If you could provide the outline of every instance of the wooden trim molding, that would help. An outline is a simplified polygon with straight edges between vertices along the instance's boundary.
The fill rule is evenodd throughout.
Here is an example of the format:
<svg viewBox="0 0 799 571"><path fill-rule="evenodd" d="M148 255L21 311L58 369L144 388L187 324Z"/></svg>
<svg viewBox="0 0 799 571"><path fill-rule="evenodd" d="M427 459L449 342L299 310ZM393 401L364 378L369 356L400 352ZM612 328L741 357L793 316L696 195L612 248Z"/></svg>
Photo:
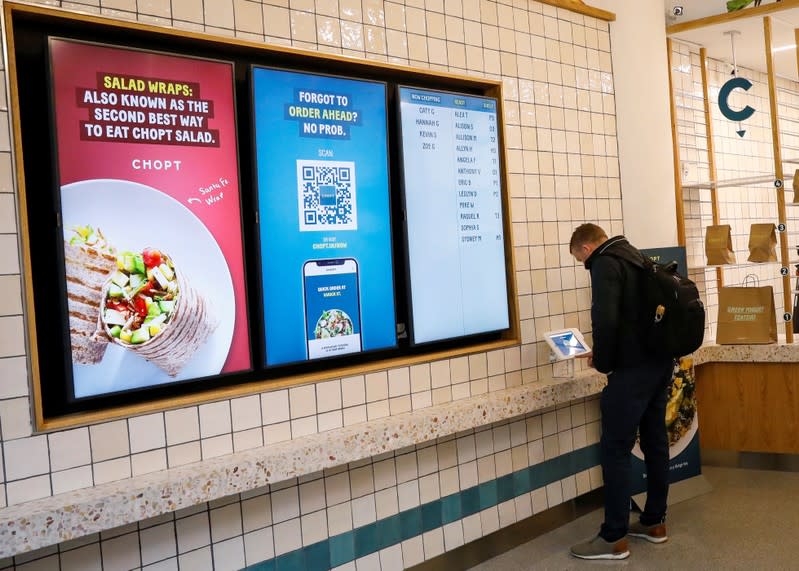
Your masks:
<svg viewBox="0 0 799 571"><path fill-rule="evenodd" d="M549 5L564 9L606 21L615 21L616 17L615 13L587 5L580 0L538 0L543 4Z"/></svg>
<svg viewBox="0 0 799 571"><path fill-rule="evenodd" d="M700 50L700 62L703 96L704 115L707 147L709 181L717 182L717 172L715 158L715 150L713 124L710 103L710 92L707 68L707 50L703 46ZM720 222L718 198L718 190L715 186L710 189L711 200L712 220L714 225L718 225ZM724 275L722 267L716 267L716 274L717 288L720 289L724 284Z"/></svg>
<svg viewBox="0 0 799 571"><path fill-rule="evenodd" d="M686 247L686 237L684 211L684 201L682 183L680 160L679 135L677 124L677 112L674 94L673 59L673 43L670 37L666 41L669 88L669 90L673 160L673 168L675 184L675 198L677 225L678 245Z"/></svg>
<svg viewBox="0 0 799 571"><path fill-rule="evenodd" d="M667 35L671 35L712 25L734 22L741 19L746 19L752 17L762 17L785 10L795 8L799 8L799 0L782 0L779 2L772 2L756 7L746 8L741 10L707 17L671 25L666 28ZM719 6L720 10L724 6L723 2L719 1Z"/></svg>
<svg viewBox="0 0 799 571"><path fill-rule="evenodd" d="M770 115L772 134L773 152L775 175L775 180L784 180L778 104L773 57L772 22L770 17L763 17L764 31L764 50L767 66L767 72L769 92ZM782 282L784 312L789 315L792 311L792 277L789 273L782 276ZM787 232L779 232L780 254L782 267L790 267L790 259ZM776 193L778 212L778 222L784 224L787 220L785 201L785 193L782 188L778 188ZM784 321L786 343L793 343L793 321Z"/></svg>

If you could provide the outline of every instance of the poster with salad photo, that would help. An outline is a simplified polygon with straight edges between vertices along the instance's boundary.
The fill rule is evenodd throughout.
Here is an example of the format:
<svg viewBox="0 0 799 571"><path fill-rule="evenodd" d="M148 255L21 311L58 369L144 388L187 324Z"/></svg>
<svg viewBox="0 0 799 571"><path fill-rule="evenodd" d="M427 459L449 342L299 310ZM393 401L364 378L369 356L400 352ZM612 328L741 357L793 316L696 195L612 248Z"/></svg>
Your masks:
<svg viewBox="0 0 799 571"><path fill-rule="evenodd" d="M252 365L248 337L232 63L177 56L50 37L50 83L60 195L73 392L76 399L250 370Z"/></svg>
<svg viewBox="0 0 799 571"><path fill-rule="evenodd" d="M699 436L699 424L692 357L688 355L676 360L674 366L672 381L668 389L665 422L669 446L669 482L673 484L700 475L701 471ZM684 277L688 275L685 248L680 246L655 248L640 250L657 264L677 263L677 272ZM633 471L632 482L634 493L638 494L646 490L646 467L640 445L637 441L633 449Z"/></svg>

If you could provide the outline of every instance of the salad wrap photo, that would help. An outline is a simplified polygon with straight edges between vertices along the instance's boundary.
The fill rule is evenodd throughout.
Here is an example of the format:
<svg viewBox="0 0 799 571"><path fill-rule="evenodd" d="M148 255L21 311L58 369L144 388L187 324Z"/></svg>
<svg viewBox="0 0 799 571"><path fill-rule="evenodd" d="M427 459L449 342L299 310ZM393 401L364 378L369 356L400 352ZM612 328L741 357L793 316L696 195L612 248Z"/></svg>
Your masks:
<svg viewBox="0 0 799 571"><path fill-rule="evenodd" d="M146 248L141 252L122 252L115 258L115 270L102 287L101 306L97 320L97 330L111 342L133 352L154 364L171 376L175 377L213 332L218 324L212 318L206 301L189 282L168 255L156 249Z"/></svg>
<svg viewBox="0 0 799 571"><path fill-rule="evenodd" d="M103 359L109 341L107 337L97 335L96 317L99 313L102 287L110 274L117 269L116 257L112 248L108 246L100 230L96 230L89 226L80 226L72 229L73 235L64 245L69 325L73 359L78 364L97 364Z"/></svg>

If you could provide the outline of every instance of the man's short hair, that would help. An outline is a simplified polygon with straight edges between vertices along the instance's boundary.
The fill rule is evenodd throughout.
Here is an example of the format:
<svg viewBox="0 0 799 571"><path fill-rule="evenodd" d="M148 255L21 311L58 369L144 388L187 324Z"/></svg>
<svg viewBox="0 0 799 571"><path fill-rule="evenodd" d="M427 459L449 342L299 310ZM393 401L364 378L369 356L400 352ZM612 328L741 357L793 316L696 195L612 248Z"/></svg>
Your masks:
<svg viewBox="0 0 799 571"><path fill-rule="evenodd" d="M576 248L583 245L596 243L608 238L604 230L598 225L591 223L584 223L577 227L572 234L569 247L569 251L572 252Z"/></svg>

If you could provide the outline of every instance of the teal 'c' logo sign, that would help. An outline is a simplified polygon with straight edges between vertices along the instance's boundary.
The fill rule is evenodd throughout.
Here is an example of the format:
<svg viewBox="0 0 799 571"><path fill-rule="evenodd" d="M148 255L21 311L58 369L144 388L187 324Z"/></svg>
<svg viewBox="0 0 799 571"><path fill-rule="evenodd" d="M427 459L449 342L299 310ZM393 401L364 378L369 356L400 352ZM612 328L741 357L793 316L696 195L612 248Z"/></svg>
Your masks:
<svg viewBox="0 0 799 571"><path fill-rule="evenodd" d="M755 109L748 105L738 111L731 109L728 102L728 98L734 89L739 88L747 91L752 87L752 83L748 79L740 77L734 77L725 83L720 89L718 99L719 108L722 114L729 120L741 122L751 117L754 113ZM743 137L746 131L740 128L737 132L739 136Z"/></svg>

